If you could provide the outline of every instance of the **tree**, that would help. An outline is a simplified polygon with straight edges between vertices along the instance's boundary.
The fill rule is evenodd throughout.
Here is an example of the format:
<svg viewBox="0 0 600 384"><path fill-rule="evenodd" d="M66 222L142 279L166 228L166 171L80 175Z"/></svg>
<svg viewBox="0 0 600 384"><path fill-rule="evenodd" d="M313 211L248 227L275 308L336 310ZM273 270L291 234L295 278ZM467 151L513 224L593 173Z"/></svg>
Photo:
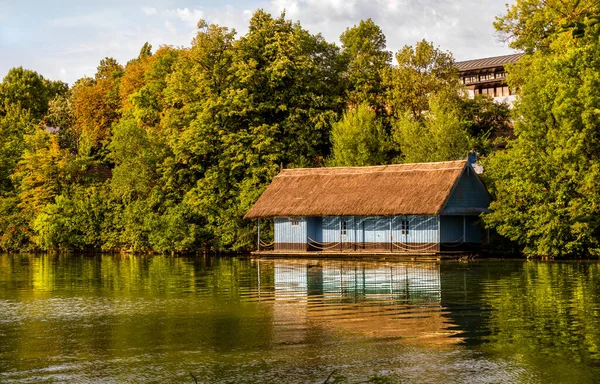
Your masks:
<svg viewBox="0 0 600 384"><path fill-rule="evenodd" d="M520 96L515 109L515 140L510 141L506 151L494 153L487 163L488 178L495 200L491 206L492 212L485 216L486 223L503 235L519 244L527 256L575 256L600 255L600 193L597 186L600 182L600 112L598 101L600 97L600 66L599 43L595 34L600 26L590 25L581 37L574 38L572 33L547 29L563 21L555 9L561 5L577 7L580 2L563 1L536 2L519 0L505 17L512 19L513 26L505 30L514 35L515 44L523 44L536 51L522 59L511 68L508 79L511 86L520 88ZM591 10L597 3L581 2ZM525 16L521 11L526 8L534 12ZM539 23L532 23L531 19L544 21Z"/></svg>
<svg viewBox="0 0 600 384"><path fill-rule="evenodd" d="M17 105L6 105L5 110L5 115L0 117L0 136L2 139L0 142L0 196L10 193L14 191L14 186L10 177L16 169L18 163L25 149L25 136L34 132L36 126L32 121L31 114Z"/></svg>
<svg viewBox="0 0 600 384"><path fill-rule="evenodd" d="M407 111L416 119L421 118L428 111L430 98L437 95L458 102L463 96L463 90L452 55L437 48L431 43L424 40L419 42L414 47L405 46L396 54L397 66L392 69L388 77L389 91L388 89L389 106L393 115L398 116L404 116Z"/></svg>
<svg viewBox="0 0 600 384"><path fill-rule="evenodd" d="M600 3L595 0L520 0L511 6L507 5L507 13L503 16L497 17L494 25L503 40L509 42L512 48L532 53L537 50L550 51L552 43L562 35L565 31L569 31L573 38L582 38L586 30L593 36L598 36L598 31L596 27L600 21Z"/></svg>
<svg viewBox="0 0 600 384"><path fill-rule="evenodd" d="M71 150L74 154L77 153L78 144L77 139L77 134L75 130L75 119L73 111L73 103L70 95L57 95L48 102L48 112L43 121L43 125L48 128L57 129L61 148L67 149Z"/></svg>
<svg viewBox="0 0 600 384"><path fill-rule="evenodd" d="M36 72L18 67L11 69L0 84L0 115L5 114L7 105L16 105L25 110L29 110L34 119L41 119L46 113L48 109L48 101L56 95L66 95L68 88L66 83L58 81L51 81L47 80Z"/></svg>
<svg viewBox="0 0 600 384"><path fill-rule="evenodd" d="M464 99L460 106L460 113L466 125L467 132L473 139L473 150L476 150L481 156L485 156L493 151L495 145L502 145L505 140L512 136L512 124L510 120L510 108L507 103L498 103L490 97L486 95L477 95L472 99L468 98Z"/></svg>
<svg viewBox="0 0 600 384"><path fill-rule="evenodd" d="M386 159L386 150L388 145L388 141L381 122L374 111L365 102L346 112L341 120L333 124L331 136L332 148L332 156L329 161L329 165L334 166L356 166L379 165L384 163Z"/></svg>
<svg viewBox="0 0 600 384"><path fill-rule="evenodd" d="M253 243L253 228L241 219L279 170L280 163L290 166L303 166L320 165L327 154L330 124L340 107L339 88L335 86L341 75L330 69L336 67L338 53L334 46L325 42L320 35L311 35L298 24L286 20L284 14L276 18L259 9L252 17L247 34L236 41L226 54L231 55L227 92L221 92L213 86L202 88L195 92L206 92L211 98L204 98L202 111L189 126L200 132L215 132L216 134L195 135L202 140L194 143L195 161L202 160L205 165L195 187L188 192L184 201L198 214L206 219L207 227L214 235L217 249L244 249ZM215 78L211 70L208 78Z"/></svg>
<svg viewBox="0 0 600 384"><path fill-rule="evenodd" d="M351 108L363 102L378 109L383 110L385 103L384 97L386 89L383 79L385 71L389 69L391 61L391 53L386 50L386 39L380 27L375 24L371 19L361 20L358 26L348 27L340 37L342 45L342 57L346 63L347 67L345 75L347 84L347 102Z"/></svg>
<svg viewBox="0 0 600 384"><path fill-rule="evenodd" d="M36 245L45 250L73 250L100 249L103 244L103 225L108 214L110 202L104 188L75 186L69 193L56 196L54 202L47 204L39 214L33 219L32 228L35 233Z"/></svg>
<svg viewBox="0 0 600 384"><path fill-rule="evenodd" d="M73 181L74 172L71 161L72 155L66 150L60 148L57 136L49 134L40 128L25 138L26 148L15 172L12 176L13 181L18 184L19 206L31 214L31 218L38 214L46 204L52 202L54 198L67 190Z"/></svg>
<svg viewBox="0 0 600 384"><path fill-rule="evenodd" d="M429 112L420 118L416 118L409 112L394 122L393 137L400 148L402 155L398 160L409 163L457 160L466 158L468 151L472 149L473 142L467 130L467 122L462 118L460 110L454 105L440 98L431 98L428 107Z"/></svg>
<svg viewBox="0 0 600 384"><path fill-rule="evenodd" d="M94 79L86 78L79 80L72 89L73 97L73 107L76 125L76 130L79 143L78 148L80 155L86 155L95 154L102 147L102 142L110 137L112 123L119 118L121 103L119 88L120 79L123 73L123 68L113 58L106 58L101 61Z"/></svg>

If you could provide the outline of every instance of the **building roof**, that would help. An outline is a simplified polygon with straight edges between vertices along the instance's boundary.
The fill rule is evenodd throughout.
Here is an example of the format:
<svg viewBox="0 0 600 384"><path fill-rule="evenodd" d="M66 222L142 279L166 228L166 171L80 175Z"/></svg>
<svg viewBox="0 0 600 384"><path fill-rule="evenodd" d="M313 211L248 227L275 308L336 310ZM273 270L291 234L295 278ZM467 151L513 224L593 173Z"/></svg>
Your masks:
<svg viewBox="0 0 600 384"><path fill-rule="evenodd" d="M467 160L456 161L363 167L352 167L285 169L280 172L246 215L245 219L276 217L312 216L378 216L401 215L438 215L443 208L461 174L467 165Z"/></svg>
<svg viewBox="0 0 600 384"><path fill-rule="evenodd" d="M516 62L525 54L522 53L517 53L515 54L484 58L466 61L456 62L455 65L461 72L464 71L474 70L497 67Z"/></svg>

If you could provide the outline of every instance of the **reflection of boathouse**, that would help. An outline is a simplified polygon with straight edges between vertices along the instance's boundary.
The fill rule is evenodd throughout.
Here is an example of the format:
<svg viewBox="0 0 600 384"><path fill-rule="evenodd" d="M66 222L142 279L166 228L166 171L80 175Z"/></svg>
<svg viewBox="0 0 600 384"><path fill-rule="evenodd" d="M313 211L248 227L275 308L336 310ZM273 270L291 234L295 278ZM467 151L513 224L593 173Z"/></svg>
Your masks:
<svg viewBox="0 0 600 384"><path fill-rule="evenodd" d="M430 302L440 302L440 283L439 264L430 263L418 265L406 263L402 264L396 263L387 264L383 263L370 264L336 262L314 263L282 263L274 264L275 292L281 294L289 293L295 295L303 292L307 295L334 299L353 298L354 300L361 298L368 300L416 300Z"/></svg>
<svg viewBox="0 0 600 384"><path fill-rule="evenodd" d="M479 248L483 242L482 229L479 223L479 214L487 210L490 200L487 190L467 160L445 162L380 166L301 169L284 169L274 180L245 217L249 219L274 218L274 251L284 253L306 253L310 252L333 253L396 253L429 254L441 252L470 250ZM260 252L271 249L264 245Z"/></svg>
<svg viewBox="0 0 600 384"><path fill-rule="evenodd" d="M368 337L383 338L411 343L431 343L441 346L460 342L460 330L456 330L446 317L447 313L441 305L441 280L440 263L355 262L324 260L287 260L283 261L259 260L263 267L271 265L274 273L273 324L286 326L274 331L273 338L275 342L296 343L301 344L304 339L312 337L307 331L317 326L324 331L317 337L328 338L327 333L345 331L361 334Z"/></svg>

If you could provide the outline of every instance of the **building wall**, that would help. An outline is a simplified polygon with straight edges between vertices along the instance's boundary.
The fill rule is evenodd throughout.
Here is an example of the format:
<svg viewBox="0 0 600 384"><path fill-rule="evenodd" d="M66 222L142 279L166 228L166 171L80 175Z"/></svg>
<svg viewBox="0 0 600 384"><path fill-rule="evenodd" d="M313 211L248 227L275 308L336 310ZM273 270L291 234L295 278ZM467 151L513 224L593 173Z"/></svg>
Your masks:
<svg viewBox="0 0 600 384"><path fill-rule="evenodd" d="M466 242L469 243L478 243L478 244L482 242L483 228L481 220L478 216L466 216Z"/></svg>
<svg viewBox="0 0 600 384"><path fill-rule="evenodd" d="M440 216L440 243L463 243L463 216Z"/></svg>
<svg viewBox="0 0 600 384"><path fill-rule="evenodd" d="M350 250L407 251L438 251L438 243L457 244L465 242L470 243L481 243L482 229L479 222L479 217L475 215L420 216L414 215L387 217L378 216L368 217L341 216L329 217L291 218L275 218L275 250L282 251L331 250ZM462 233L466 230L465 237Z"/></svg>
<svg viewBox="0 0 600 384"><path fill-rule="evenodd" d="M435 216L400 216L390 217L378 216L366 217L344 216L323 217L320 226L315 218L309 218L309 237L321 243L330 244L341 243L387 243L391 241L399 243L429 243L438 242L438 224L439 218Z"/></svg>
<svg viewBox="0 0 600 384"><path fill-rule="evenodd" d="M422 244L438 242L438 234L439 216L419 216L414 215L410 216L397 216L392 219L392 240L397 243Z"/></svg>
<svg viewBox="0 0 600 384"><path fill-rule="evenodd" d="M472 168L467 167L457 183L446 203L442 215L458 215L478 213L482 212L488 209L490 203L490 199L489 195L480 181Z"/></svg>
<svg viewBox="0 0 600 384"><path fill-rule="evenodd" d="M274 230L275 250L283 251L288 250L307 250L307 220L304 218L274 218Z"/></svg>
<svg viewBox="0 0 600 384"><path fill-rule="evenodd" d="M481 243L483 230L478 216L474 215L468 215L462 216L453 215L449 216L440 216L440 239L441 243L457 244L468 243Z"/></svg>

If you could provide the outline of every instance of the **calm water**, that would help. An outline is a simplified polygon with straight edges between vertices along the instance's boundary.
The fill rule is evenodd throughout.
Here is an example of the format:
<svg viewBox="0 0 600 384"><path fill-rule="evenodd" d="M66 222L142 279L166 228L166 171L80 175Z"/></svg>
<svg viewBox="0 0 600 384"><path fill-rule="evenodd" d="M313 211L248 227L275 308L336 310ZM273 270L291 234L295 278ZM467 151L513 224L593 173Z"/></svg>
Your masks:
<svg viewBox="0 0 600 384"><path fill-rule="evenodd" d="M330 374L347 377L350 383L364 382L375 375L384 375L399 382L445 383L449 382L586 383L600 379L600 271L597 263L525 262L506 261L461 263L455 262L432 263L341 261L269 260L153 257L0 255L0 383L75 382L194 382L191 373L202 383L274 382L323 383Z"/></svg>

